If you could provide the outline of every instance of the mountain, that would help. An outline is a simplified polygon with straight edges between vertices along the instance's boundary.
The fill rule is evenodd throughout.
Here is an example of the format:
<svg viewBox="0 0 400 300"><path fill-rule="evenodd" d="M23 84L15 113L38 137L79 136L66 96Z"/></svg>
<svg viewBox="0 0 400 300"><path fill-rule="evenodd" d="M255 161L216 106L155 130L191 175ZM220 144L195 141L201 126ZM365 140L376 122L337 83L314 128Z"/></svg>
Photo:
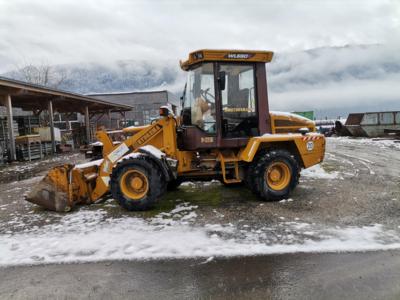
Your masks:
<svg viewBox="0 0 400 300"><path fill-rule="evenodd" d="M268 68L269 78L270 102L272 108L282 110L315 110L318 117L327 117L345 116L350 112L355 112L393 110L400 110L400 52L398 46L388 45L363 45L359 46L333 47L318 48L294 53L286 53L278 54Z"/></svg>
<svg viewBox="0 0 400 300"><path fill-rule="evenodd" d="M112 64L90 63L49 66L28 66L22 69L4 74L4 76L16 79L32 81L39 84L46 85L60 89L84 94L93 93L119 92L143 90L157 89L172 85L177 79L181 75L176 65L171 62L166 61L161 64L156 64L143 61L132 61L118 61ZM48 82L41 81L40 73L44 72L43 69L49 69L49 78ZM29 79L33 76L33 80Z"/></svg>
<svg viewBox="0 0 400 300"><path fill-rule="evenodd" d="M362 45L358 46L332 47L319 48L289 53L276 53L272 62L267 65L270 106L273 109L289 111L294 110L315 110L320 117L335 117L339 115L344 116L349 112L379 110L400 110L400 50L394 46L380 45ZM180 69L176 61L150 62L130 60L116 62L111 64L89 63L70 65L51 66L51 73L58 88L80 93L98 93L168 89L180 95L184 85L185 75ZM23 72L15 71L3 75L10 77L24 80ZM52 81L47 84L52 85Z"/></svg>

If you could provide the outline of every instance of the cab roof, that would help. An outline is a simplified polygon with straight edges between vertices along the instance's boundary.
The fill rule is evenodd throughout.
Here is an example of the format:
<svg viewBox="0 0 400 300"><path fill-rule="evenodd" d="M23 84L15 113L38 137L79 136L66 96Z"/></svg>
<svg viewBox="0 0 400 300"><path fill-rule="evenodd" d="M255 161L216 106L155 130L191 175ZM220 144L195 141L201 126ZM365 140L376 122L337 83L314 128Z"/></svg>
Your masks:
<svg viewBox="0 0 400 300"><path fill-rule="evenodd" d="M224 62L228 61L239 62L262 62L266 63L271 61L273 56L273 52L269 51L240 50L218 50L202 49L190 53L188 60L179 62L181 67L185 71L189 70L192 65L202 62L215 61L220 61Z"/></svg>

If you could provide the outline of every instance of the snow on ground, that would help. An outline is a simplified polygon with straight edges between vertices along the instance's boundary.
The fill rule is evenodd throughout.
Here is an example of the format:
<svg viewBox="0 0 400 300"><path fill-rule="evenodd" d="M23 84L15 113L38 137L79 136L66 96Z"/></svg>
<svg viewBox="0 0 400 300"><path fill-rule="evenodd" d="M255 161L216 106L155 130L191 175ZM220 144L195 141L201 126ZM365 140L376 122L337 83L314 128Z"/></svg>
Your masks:
<svg viewBox="0 0 400 300"><path fill-rule="evenodd" d="M27 162L10 164L0 168L0 174L4 173L17 172L26 172L32 170L36 168L41 164L45 165L49 163L60 162L62 162L61 163L65 161L65 155L60 155L58 156L54 156L46 159L34 161L35 162ZM77 153L69 155L70 159L74 159L78 158L80 154Z"/></svg>
<svg viewBox="0 0 400 300"><path fill-rule="evenodd" d="M114 218L108 216L106 211L101 209L95 211L82 209L76 212L61 216L57 223L27 229L23 232L0 235L0 266L53 263L88 262L110 260L139 260L177 258L223 257L305 252L368 251L386 249L400 249L400 235L395 230L389 230L378 224L363 227L325 228L321 225L311 224L299 221L289 222L284 219L274 227L252 228L248 225L218 224L207 224L203 226L194 226L193 222L197 216L195 211L196 207L183 202L168 213L164 212L152 218L146 219L134 217Z"/></svg>
<svg viewBox="0 0 400 300"><path fill-rule="evenodd" d="M338 178L341 179L341 178L338 171L329 172L329 173L322 168L320 164L318 164L306 169L302 170L301 175L305 177L319 179L334 179Z"/></svg>
<svg viewBox="0 0 400 300"><path fill-rule="evenodd" d="M15 213L11 221L0 223L0 228L11 228L6 230L0 230L0 266L51 263L88 262L110 260L138 260L176 258L205 258L207 263L216 257L224 257L304 252L370 251L379 250L400 249L400 228L389 228L379 224L360 227L328 227L323 224L308 223L298 219L291 220L286 215L271 225L259 224L226 223L197 225L198 207L182 202L172 209L149 218L141 218L130 215L122 217L111 216L106 210L100 208L96 209L84 208L65 215L54 213L39 214L32 210L24 215ZM342 170L330 172L324 170L324 163L302 171L304 177L314 179L338 179L346 175ZM373 141L365 139L357 139L339 138L338 141L345 143L368 143L385 147L399 147L391 141ZM353 170L353 156L328 154L328 161L342 161ZM371 170L372 161L356 157L360 162ZM7 188L8 192L21 193L12 182ZM199 183L185 182L182 186L195 186ZM35 183L41 177L35 177L28 182ZM8 204L0 205L0 210L6 209ZM292 198L281 201L284 203L291 202ZM223 216L215 210L214 214Z"/></svg>
<svg viewBox="0 0 400 300"><path fill-rule="evenodd" d="M389 148L400 149L400 143L394 141L394 140L389 139L385 139L379 140L381 139L362 138L342 137L328 137L327 140L330 141L338 141L344 144L350 144L363 145L377 147L383 149Z"/></svg>

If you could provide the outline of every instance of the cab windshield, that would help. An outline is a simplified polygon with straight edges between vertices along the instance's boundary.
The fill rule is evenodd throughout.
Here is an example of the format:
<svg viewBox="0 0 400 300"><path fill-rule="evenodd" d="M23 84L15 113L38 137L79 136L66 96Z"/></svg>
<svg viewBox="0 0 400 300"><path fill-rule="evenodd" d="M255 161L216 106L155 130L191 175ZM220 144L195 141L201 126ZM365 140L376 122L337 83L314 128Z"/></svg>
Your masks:
<svg viewBox="0 0 400 300"><path fill-rule="evenodd" d="M214 69L212 63L206 63L193 70L188 71L187 83L186 84L186 89L184 93L183 116L183 123L186 125L194 125L206 132L212 134L216 133L215 99L214 78Z"/></svg>

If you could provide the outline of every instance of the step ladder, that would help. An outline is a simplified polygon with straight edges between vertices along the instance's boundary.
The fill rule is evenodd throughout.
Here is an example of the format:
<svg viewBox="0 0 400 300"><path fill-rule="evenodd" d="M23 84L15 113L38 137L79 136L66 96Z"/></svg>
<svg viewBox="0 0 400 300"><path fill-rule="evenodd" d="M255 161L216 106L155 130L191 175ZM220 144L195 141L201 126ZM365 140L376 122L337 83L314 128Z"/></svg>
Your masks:
<svg viewBox="0 0 400 300"><path fill-rule="evenodd" d="M242 181L239 176L239 168L238 166L239 158L237 157L232 153L228 155L224 155L221 153L219 153L217 159L220 163L223 177L224 183L229 184L238 183ZM234 167L235 173L235 177L233 178L227 178L226 175L226 167L233 165Z"/></svg>

